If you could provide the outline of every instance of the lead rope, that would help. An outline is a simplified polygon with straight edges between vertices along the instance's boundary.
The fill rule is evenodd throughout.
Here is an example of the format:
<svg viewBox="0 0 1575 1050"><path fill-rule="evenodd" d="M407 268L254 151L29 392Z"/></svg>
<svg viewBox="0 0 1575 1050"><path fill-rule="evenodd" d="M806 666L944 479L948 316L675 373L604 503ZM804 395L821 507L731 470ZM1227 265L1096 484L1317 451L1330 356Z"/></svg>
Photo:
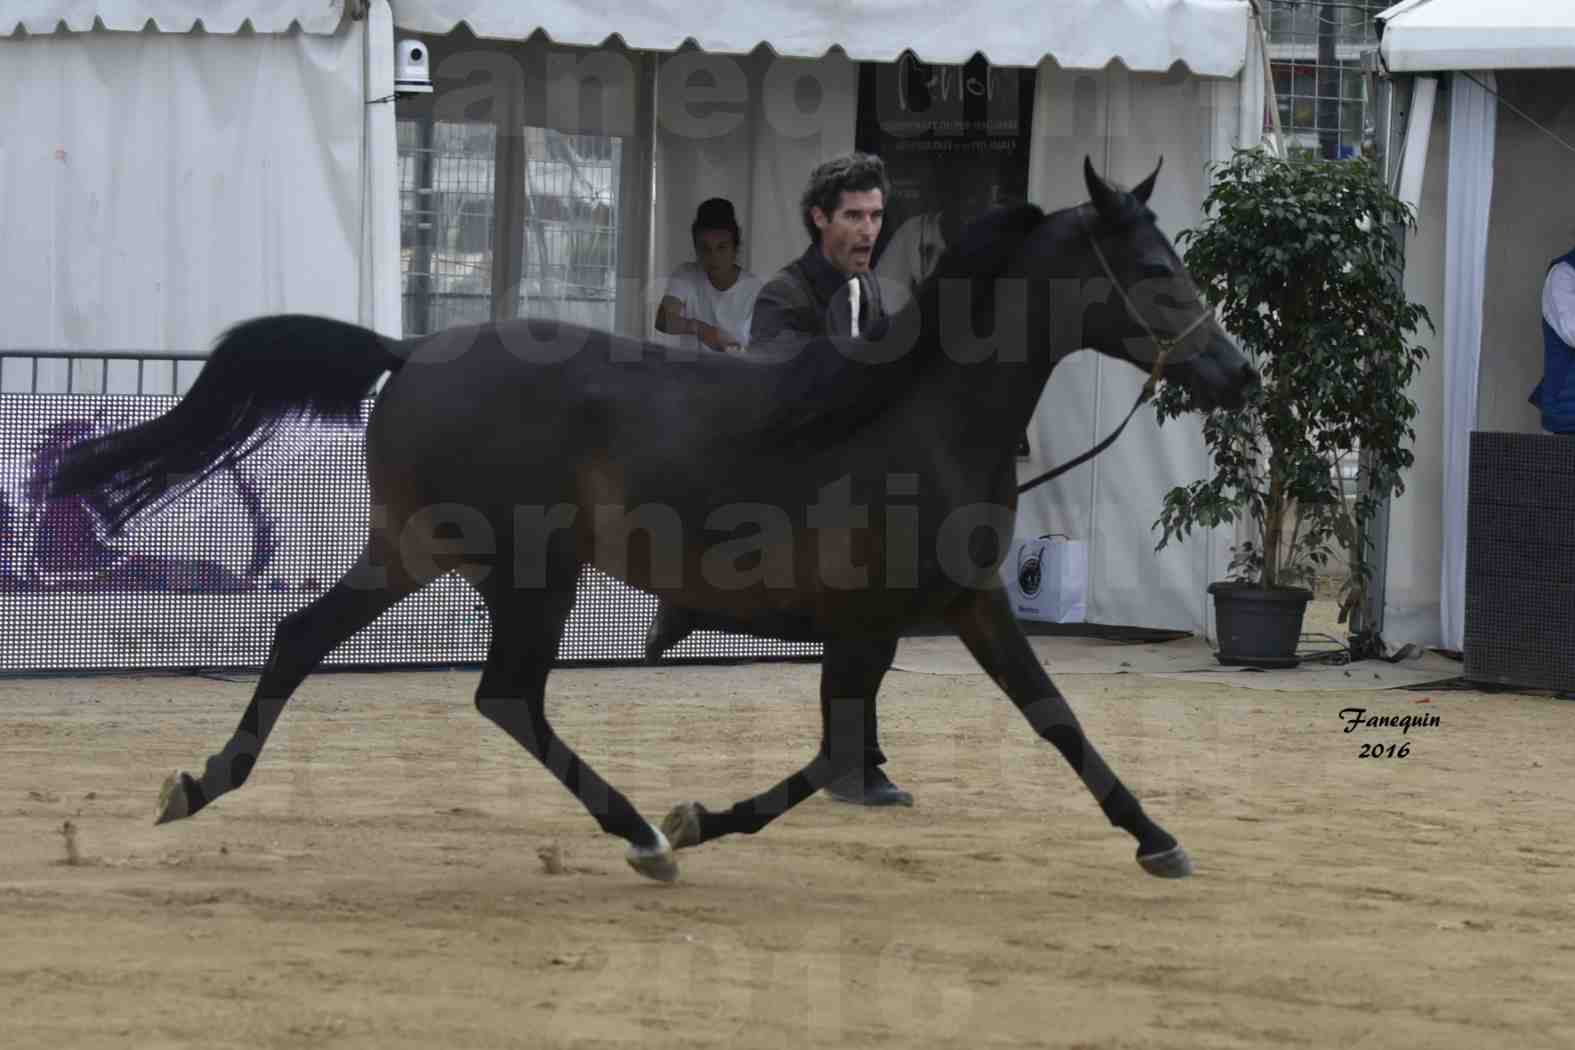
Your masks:
<svg viewBox="0 0 1575 1050"><path fill-rule="evenodd" d="M1092 233L1085 226L1084 231L1103 270L1120 297L1129 314L1135 319L1158 349L1151 371L1136 401L1118 427L1098 444L1071 460L1019 485L1017 491L1021 494L1078 466L1104 451L1118 438L1139 408L1153 396L1166 361L1172 351L1189 337L1212 313L1206 308L1180 333L1167 339L1160 338L1139 311L1114 274Z"/></svg>

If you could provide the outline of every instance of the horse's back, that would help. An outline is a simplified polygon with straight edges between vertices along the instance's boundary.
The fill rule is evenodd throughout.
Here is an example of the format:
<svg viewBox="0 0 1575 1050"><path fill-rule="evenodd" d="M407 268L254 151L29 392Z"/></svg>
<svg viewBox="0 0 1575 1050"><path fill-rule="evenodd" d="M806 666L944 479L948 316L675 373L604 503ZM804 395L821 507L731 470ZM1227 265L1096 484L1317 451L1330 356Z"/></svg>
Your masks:
<svg viewBox="0 0 1575 1050"><path fill-rule="evenodd" d="M488 472L488 490L511 475L538 487L563 487L588 462L616 465L625 470L675 471L746 428L766 384L763 370L717 353L686 361L663 347L575 326L516 321L447 330L414 344L403 367L385 383L368 430L369 456L387 471L446 478L445 489Z"/></svg>
<svg viewBox="0 0 1575 1050"><path fill-rule="evenodd" d="M687 495L748 499L827 484L867 459L889 470L893 435L878 417L901 410L901 386L892 367L858 362L837 342L811 339L791 353L758 360L706 351L695 354L581 327L520 320L445 331L415 343L403 368L386 384L369 433L369 451L385 468L441 479L445 491L491 472L539 489L581 491L586 470L614 479L597 494L688 503ZM486 490L514 487L493 479ZM778 480L763 489L760 478L767 475Z"/></svg>

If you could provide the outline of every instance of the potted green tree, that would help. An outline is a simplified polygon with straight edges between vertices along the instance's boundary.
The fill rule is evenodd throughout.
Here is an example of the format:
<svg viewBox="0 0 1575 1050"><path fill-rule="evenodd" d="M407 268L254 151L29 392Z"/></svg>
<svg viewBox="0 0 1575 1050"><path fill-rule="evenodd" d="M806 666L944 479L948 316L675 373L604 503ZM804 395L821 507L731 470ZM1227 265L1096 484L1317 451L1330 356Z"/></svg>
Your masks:
<svg viewBox="0 0 1575 1050"><path fill-rule="evenodd" d="M1426 351L1409 338L1429 316L1403 293L1400 230L1415 225L1413 216L1366 161L1287 161L1258 150L1244 150L1213 168L1202 224L1177 236L1188 270L1261 375L1261 384L1245 410L1207 412L1202 431L1215 468L1211 477L1169 490L1155 528L1162 531L1159 548L1197 528L1247 521L1249 538L1234 547L1227 580L1213 583L1220 662L1233 665L1293 666L1311 584L1339 547L1351 553L1350 571L1341 590L1341 623L1362 598L1371 576L1366 527L1387 496L1403 491L1402 472L1411 465L1416 406L1406 391ZM1178 384L1163 384L1155 400L1160 423L1196 408ZM1341 466L1361 454L1360 490L1346 494Z"/></svg>

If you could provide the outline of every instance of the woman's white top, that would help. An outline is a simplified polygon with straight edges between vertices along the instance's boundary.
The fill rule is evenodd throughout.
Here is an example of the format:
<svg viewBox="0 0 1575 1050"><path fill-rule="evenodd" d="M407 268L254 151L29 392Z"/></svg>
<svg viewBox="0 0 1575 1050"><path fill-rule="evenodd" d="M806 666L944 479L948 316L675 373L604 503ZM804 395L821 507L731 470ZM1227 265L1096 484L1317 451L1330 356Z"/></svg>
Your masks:
<svg viewBox="0 0 1575 1050"><path fill-rule="evenodd" d="M676 299L684 304L683 315L719 328L741 346L748 346L750 322L755 299L765 283L747 270L741 270L735 283L726 290L718 290L695 261L684 262L671 276L664 296ZM705 349L697 335L687 334L677 338L686 349Z"/></svg>

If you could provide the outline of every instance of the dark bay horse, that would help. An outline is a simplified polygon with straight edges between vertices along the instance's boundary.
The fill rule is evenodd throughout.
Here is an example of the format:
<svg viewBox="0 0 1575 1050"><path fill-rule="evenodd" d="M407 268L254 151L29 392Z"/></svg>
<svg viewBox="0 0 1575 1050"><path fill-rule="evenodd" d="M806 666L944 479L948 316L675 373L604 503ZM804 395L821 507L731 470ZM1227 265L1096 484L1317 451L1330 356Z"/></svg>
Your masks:
<svg viewBox="0 0 1575 1050"><path fill-rule="evenodd" d="M993 212L971 225L915 299L880 338L749 355L674 359L666 349L574 326L523 320L456 329L400 342L330 319L284 315L243 322L222 337L190 392L164 417L69 449L53 481L55 493L92 493L112 529L249 454L289 417L354 419L374 379L392 371L366 426L373 527L360 559L325 595L279 623L261 679L234 735L197 776L177 771L163 785L158 822L188 817L246 781L292 691L335 646L438 575L457 570L475 586L491 611L492 639L476 695L476 707L548 768L609 833L624 839L635 870L662 881L677 877L674 851L737 832L752 833L858 764L858 751L825 742L810 763L766 792L717 812L693 802L676 806L658 830L560 739L544 715L544 688L584 564L745 632L824 642L821 701L832 716L877 691L905 627L944 619L1032 725L1077 771L1111 823L1133 835L1143 870L1172 878L1191 872L1186 851L1150 817L1105 763L1028 645L1001 591L997 570L1010 542L1016 499L1014 448L1059 357L1085 346L1148 370L1172 336L1164 378L1187 384L1199 406L1237 406L1255 376L1201 299L1146 205L1157 171L1130 193L1107 184L1084 161L1091 203L1047 215L1032 204Z"/></svg>

